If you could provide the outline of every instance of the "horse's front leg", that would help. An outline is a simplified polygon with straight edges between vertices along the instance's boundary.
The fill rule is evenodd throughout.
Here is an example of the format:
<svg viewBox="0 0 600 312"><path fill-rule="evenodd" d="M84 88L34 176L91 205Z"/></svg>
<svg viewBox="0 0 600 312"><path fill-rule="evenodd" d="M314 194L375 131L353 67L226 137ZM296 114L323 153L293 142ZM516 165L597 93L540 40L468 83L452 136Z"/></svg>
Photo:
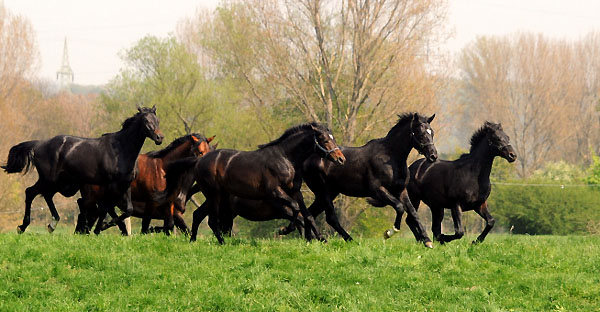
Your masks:
<svg viewBox="0 0 600 312"><path fill-rule="evenodd" d="M428 236L426 231L419 219L416 208L413 206L406 189L404 189L400 195L400 200L408 214L407 217L410 217L413 226L412 230L415 237L418 241L423 242L426 247L430 248L434 248L431 240Z"/></svg>
<svg viewBox="0 0 600 312"><path fill-rule="evenodd" d="M411 216L413 215L408 214L405 221L411 231L415 237L415 238L419 236L419 229L418 227L419 223ZM420 204L420 199L413 197L409 196L411 204L412 204L416 212L417 211L418 211Z"/></svg>
<svg viewBox="0 0 600 312"><path fill-rule="evenodd" d="M433 245L431 241L428 237L419 221L414 208L410 202L406 189L402 192L399 199L392 195L384 186L381 186L376 189L374 198L393 207L396 212L396 217L393 229L389 229L384 232L384 239L388 239L398 231L399 233L403 214L405 209L410 212L416 223L421 228L417 231L421 234L417 238L418 241L422 241L426 247L433 248Z"/></svg>
<svg viewBox="0 0 600 312"><path fill-rule="evenodd" d="M181 212L177 211L176 210L173 216L174 222L174 224L181 232L183 234L186 236L188 236L190 235L189 228L182 216Z"/></svg>
<svg viewBox="0 0 600 312"><path fill-rule="evenodd" d="M493 227L495 223L495 219L493 218L489 212L488 207L487 201L485 201L479 208L474 210L478 213L481 217L485 219L486 223L486 225L483 231L482 232L473 243L480 243L484 241L486 236Z"/></svg>
<svg viewBox="0 0 600 312"><path fill-rule="evenodd" d="M164 232L166 235L170 235L172 231L173 233L174 227L174 216L173 218L174 212L174 205L172 202L167 212L164 221Z"/></svg>

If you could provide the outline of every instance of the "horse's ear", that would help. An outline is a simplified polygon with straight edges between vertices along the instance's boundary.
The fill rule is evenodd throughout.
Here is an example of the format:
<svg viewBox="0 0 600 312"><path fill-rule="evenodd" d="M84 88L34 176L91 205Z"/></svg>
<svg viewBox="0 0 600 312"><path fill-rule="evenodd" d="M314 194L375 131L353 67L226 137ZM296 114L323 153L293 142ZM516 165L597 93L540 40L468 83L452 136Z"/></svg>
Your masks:
<svg viewBox="0 0 600 312"><path fill-rule="evenodd" d="M156 105L152 105L154 106L151 108L152 113L156 113Z"/></svg>
<svg viewBox="0 0 600 312"><path fill-rule="evenodd" d="M141 108L140 106L136 104L136 107L139 113L140 112L141 114L142 110L142 106Z"/></svg>
<svg viewBox="0 0 600 312"><path fill-rule="evenodd" d="M212 137L207 138L207 142L211 142L216 136L217 135L213 135Z"/></svg>
<svg viewBox="0 0 600 312"><path fill-rule="evenodd" d="M192 135L191 136L191 137L194 142L198 142L199 140L196 136Z"/></svg>
<svg viewBox="0 0 600 312"><path fill-rule="evenodd" d="M219 145L219 142L218 142L213 145L210 146L214 149L212 150L216 150L218 145Z"/></svg>
<svg viewBox="0 0 600 312"><path fill-rule="evenodd" d="M413 121L417 120L418 118L418 113L414 112L416 113L413 113L412 120Z"/></svg>
<svg viewBox="0 0 600 312"><path fill-rule="evenodd" d="M432 116L427 119L427 122L430 123L432 122L435 117L435 112Z"/></svg>

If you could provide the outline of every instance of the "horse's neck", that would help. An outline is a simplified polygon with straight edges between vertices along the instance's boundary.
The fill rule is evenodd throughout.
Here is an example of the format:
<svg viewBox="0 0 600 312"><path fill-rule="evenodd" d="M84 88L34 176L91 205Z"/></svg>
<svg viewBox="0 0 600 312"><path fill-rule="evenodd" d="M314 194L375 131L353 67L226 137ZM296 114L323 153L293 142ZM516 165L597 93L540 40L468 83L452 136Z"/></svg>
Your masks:
<svg viewBox="0 0 600 312"><path fill-rule="evenodd" d="M383 138L382 142L386 149L395 160L399 163L405 163L412 149L410 131L409 124L407 124L394 131L389 133L386 137Z"/></svg>
<svg viewBox="0 0 600 312"><path fill-rule="evenodd" d="M478 176L478 181L489 181L489 177L491 172L492 167L494 158L495 157L491 152L487 143L485 142L480 142L471 153L472 164L471 169L476 176Z"/></svg>
<svg viewBox="0 0 600 312"><path fill-rule="evenodd" d="M119 153L117 153L117 157L125 161L125 163L129 164L133 167L141 149L144 143L146 136L140 131L139 127L133 126L123 129L116 133L114 138L119 145Z"/></svg>
<svg viewBox="0 0 600 312"><path fill-rule="evenodd" d="M288 160L296 167L302 166L302 164L309 156L313 154L315 150L314 143L314 137L315 136L303 133L298 134L294 135L289 138L278 144Z"/></svg>
<svg viewBox="0 0 600 312"><path fill-rule="evenodd" d="M193 156L194 155L190 152L189 143L190 142L186 142L178 146L164 156L162 158L163 163L166 164L172 161L187 157Z"/></svg>

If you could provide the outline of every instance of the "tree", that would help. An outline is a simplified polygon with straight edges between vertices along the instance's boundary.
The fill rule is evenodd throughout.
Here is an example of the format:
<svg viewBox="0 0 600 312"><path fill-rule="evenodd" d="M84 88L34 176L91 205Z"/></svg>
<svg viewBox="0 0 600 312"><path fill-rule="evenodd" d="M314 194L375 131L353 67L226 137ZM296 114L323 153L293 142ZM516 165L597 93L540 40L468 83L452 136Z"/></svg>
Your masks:
<svg viewBox="0 0 600 312"><path fill-rule="evenodd" d="M111 80L101 98L103 106L103 110L107 113L106 120L120 120L135 109L135 105L157 106L163 132L175 136L179 136L190 133L206 120L207 113L214 95L211 86L211 82L205 79L193 55L189 54L182 45L178 43L174 37L160 38L152 36L148 36L138 41L132 48L128 49L122 57L126 64L117 77Z"/></svg>
<svg viewBox="0 0 600 312"><path fill-rule="evenodd" d="M342 133L338 140L345 144L354 144L358 138L371 136L373 131L380 132L387 131L396 112L410 110L434 110L437 81L427 68L429 43L439 35L444 20L445 8L442 1L428 0L424 1L396 0L362 1L357 0L337 1L305 0L298 1L229 1L216 10L214 15L199 14L195 22L189 22L181 37L203 58L209 55L221 70L221 75L232 75L238 79L246 100L262 116L266 107L282 105L296 107L306 119L326 123L329 127ZM274 131L266 126L265 131L274 136ZM195 36L201 39L189 39Z"/></svg>
<svg viewBox="0 0 600 312"><path fill-rule="evenodd" d="M481 37L463 50L459 65L463 81L461 93L471 113L470 120L476 123L475 128L486 119L501 122L511 138L511 142L518 154L518 174L522 177L528 177L535 170L541 168L546 161L557 161L564 157L568 157L569 143L574 138L575 124L579 123L580 113L574 106L575 98L580 94L574 82L581 74L574 70L576 62L573 45L564 41L547 39L540 35L526 34L518 34L513 36L499 37Z"/></svg>

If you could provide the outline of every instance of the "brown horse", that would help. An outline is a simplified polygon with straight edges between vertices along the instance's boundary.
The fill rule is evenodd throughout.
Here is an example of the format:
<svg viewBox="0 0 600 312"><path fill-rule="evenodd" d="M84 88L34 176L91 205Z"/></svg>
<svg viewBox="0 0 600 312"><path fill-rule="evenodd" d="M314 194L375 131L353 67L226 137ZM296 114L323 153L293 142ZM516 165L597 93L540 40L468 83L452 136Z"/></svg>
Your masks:
<svg viewBox="0 0 600 312"><path fill-rule="evenodd" d="M182 158L194 156L199 157L207 153L213 149L209 144L215 136L207 138L199 134L190 134L177 139L164 149L139 155L137 162L137 176L131 184L131 195L134 210L132 216L142 218L142 233L148 233L151 219L161 219L165 221L164 231L168 234L175 225L184 233L189 233L188 227L182 217L185 210L185 197L178 197L170 202L159 204L153 200L153 193L164 190L166 186L165 171L169 163ZM81 191L82 197L78 201L80 212L76 229L76 233L89 233L90 228L98 217L96 206L98 199L105 195L105 189L97 185L85 185ZM104 227L96 227L95 234L99 233ZM123 224L118 224L122 232L125 230Z"/></svg>

